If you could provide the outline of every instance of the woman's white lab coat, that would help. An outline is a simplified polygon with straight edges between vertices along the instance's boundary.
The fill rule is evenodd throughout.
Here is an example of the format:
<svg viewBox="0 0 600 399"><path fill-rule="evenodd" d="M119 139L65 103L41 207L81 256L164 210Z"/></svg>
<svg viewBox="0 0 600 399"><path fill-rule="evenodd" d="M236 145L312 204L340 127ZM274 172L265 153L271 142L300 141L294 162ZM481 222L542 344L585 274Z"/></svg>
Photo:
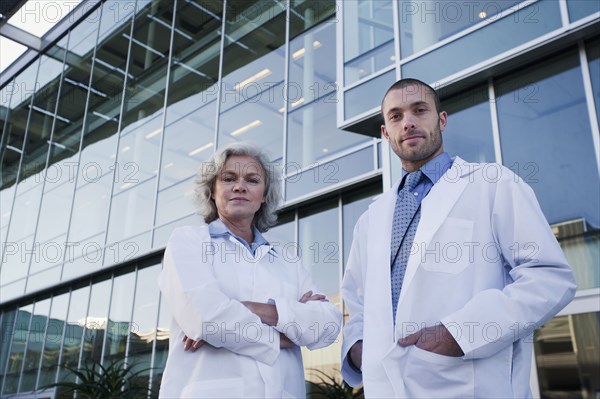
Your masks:
<svg viewBox="0 0 600 399"><path fill-rule="evenodd" d="M469 398L522 398L530 396L529 373L531 367L532 331L554 315L572 299L575 289L573 274L539 207L532 189L508 169L496 164L469 164L457 157L452 166L422 201L421 216L408 262L397 309L395 327L392 318L390 275L390 231L398 184L373 202L357 223L341 292L351 318L344 328L343 357L357 340L363 339L362 376L352 371L345 358L342 371L345 379L353 385L364 383L366 398ZM464 351L464 357L447 357L422 350L414 346L404 348L397 345L398 339L440 322L445 325Z"/></svg>
<svg viewBox="0 0 600 399"><path fill-rule="evenodd" d="M256 251L255 256L233 237L222 236L211 239L207 226L177 228L172 234L166 249L159 284L164 298L170 306L173 317L171 324L169 354L161 385L160 398L305 398L305 384L300 348L280 349L280 331L299 346L315 349L329 345L337 338L341 323L341 314L331 302L311 301L305 304L298 302L303 293L314 288L310 275L296 258L269 245L262 245ZM242 304L243 300L276 304L280 323L274 327L266 325ZM184 334L195 340L204 339L209 345L201 346L196 352L184 351L182 340Z"/></svg>

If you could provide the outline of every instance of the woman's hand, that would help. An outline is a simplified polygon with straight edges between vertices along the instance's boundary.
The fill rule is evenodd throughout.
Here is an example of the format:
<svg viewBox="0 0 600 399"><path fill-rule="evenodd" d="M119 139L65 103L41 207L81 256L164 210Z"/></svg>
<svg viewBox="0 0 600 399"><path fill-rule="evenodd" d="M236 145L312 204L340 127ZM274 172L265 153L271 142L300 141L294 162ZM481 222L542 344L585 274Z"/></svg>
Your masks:
<svg viewBox="0 0 600 399"><path fill-rule="evenodd" d="M184 336L181 342L184 342L184 351L188 351L189 350L192 352L194 352L199 348L205 344L206 344L206 341L202 340L195 341L185 335Z"/></svg>
<svg viewBox="0 0 600 399"><path fill-rule="evenodd" d="M321 294L314 294L313 296L313 292L314 291L310 290L309 291L302 295L302 296L299 300L299 302L304 303L306 303L310 301L315 301L328 302L328 300L325 295Z"/></svg>

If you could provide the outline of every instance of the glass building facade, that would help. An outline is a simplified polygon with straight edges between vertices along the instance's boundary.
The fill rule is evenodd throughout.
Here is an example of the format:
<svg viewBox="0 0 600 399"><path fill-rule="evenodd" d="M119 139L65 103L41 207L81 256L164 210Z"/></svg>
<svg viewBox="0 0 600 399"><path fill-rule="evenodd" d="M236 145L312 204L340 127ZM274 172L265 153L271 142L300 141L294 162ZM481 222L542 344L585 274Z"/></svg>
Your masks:
<svg viewBox="0 0 600 399"><path fill-rule="evenodd" d="M450 120L444 135L446 151L470 161L503 163L531 185L575 272L579 289L574 302L536 332L532 384L534 397L596 397L600 391L600 101L600 2L583 0L492 1L318 0L108 0L81 2L82 16L60 29L38 57L29 57L12 76L2 76L0 88L0 397L27 396L49 383L73 377L61 366L78 367L91 360L107 363L120 358L147 370L139 378L153 388L159 387L167 355L170 315L156 284L165 243L174 227L200 223L192 202L195 171L214 151L236 141L250 140L269 151L274 166L282 169L284 199L278 224L265 235L304 260L319 287L343 310L339 291L354 224L373 198L390 187L400 174L400 163L380 137L379 103L387 87L401 77L417 77L437 88ZM308 380L318 381L314 368L339 378L340 342L322 350L303 352Z"/></svg>

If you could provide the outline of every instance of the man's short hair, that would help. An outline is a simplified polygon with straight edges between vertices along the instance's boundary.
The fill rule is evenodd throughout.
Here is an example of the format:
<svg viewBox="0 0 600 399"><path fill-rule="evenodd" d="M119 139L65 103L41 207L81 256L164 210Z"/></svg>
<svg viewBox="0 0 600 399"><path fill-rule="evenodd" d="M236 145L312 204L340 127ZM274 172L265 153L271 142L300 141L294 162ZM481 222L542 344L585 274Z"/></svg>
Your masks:
<svg viewBox="0 0 600 399"><path fill-rule="evenodd" d="M381 106L381 110L383 114L383 102L387 96L390 91L394 90L398 90L403 89L409 86L420 86L424 87L430 91L433 96L437 114L438 113L441 112L441 105L438 93L429 85L417 79L411 78L406 78L397 81L387 90L382 100Z"/></svg>

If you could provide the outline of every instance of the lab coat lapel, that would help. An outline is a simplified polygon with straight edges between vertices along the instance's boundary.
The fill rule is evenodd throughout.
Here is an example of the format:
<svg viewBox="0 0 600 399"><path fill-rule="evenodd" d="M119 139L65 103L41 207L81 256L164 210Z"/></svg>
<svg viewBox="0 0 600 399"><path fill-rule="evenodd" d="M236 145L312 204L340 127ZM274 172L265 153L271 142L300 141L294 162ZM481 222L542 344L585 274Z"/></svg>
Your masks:
<svg viewBox="0 0 600 399"><path fill-rule="evenodd" d="M368 246L367 248L369 273L365 288L366 292L375 292L379 294L370 296L365 301L365 306L369 308L365 312L365 324L381 326L380 328L364 330L366 335L369 331L377 331L375 342L393 342L393 324L391 300L391 280L390 253L392 222L392 217L398 191L399 181L391 189L371 204L369 211ZM378 348L383 349L384 344Z"/></svg>
<svg viewBox="0 0 600 399"><path fill-rule="evenodd" d="M405 297L408 287L412 281L419 266L421 257L421 252L428 248L432 238L439 228L444 223L450 212L466 187L469 181L468 175L473 171L473 164L468 164L459 157L455 157L452 167L448 170L432 188L428 195L423 200L421 206L421 215L411 250L411 254L408 260L407 267L404 278L398 304L400 305Z"/></svg>

